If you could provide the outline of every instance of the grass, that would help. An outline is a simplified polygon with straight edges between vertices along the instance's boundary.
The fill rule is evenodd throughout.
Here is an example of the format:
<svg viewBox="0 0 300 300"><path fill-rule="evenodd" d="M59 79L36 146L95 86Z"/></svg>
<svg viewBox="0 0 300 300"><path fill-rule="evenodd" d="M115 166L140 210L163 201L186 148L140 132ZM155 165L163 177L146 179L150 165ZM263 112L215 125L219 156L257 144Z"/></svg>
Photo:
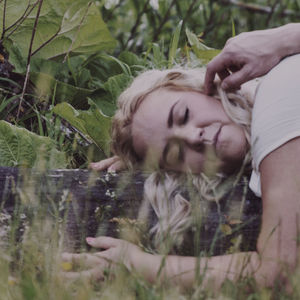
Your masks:
<svg viewBox="0 0 300 300"><path fill-rule="evenodd" d="M294 273L289 275L292 290L288 292L279 280L272 289L258 287L253 278L242 279L237 282L226 281L220 291L216 291L213 282L210 286L203 288L200 284L191 289L183 291L178 287L167 283L157 282L152 285L133 272L129 272L122 266L116 269L113 277L107 276L106 280L100 282L88 281L82 278L72 282L62 278L62 271L69 269L68 265L62 264L60 254L66 250L66 232L68 208L66 204L71 201L64 190L65 198L57 196L54 188L45 199L42 186L37 186L33 179L29 177L21 188L17 184L15 196L17 200L13 212L7 212L2 198L2 207L0 214L0 300L31 299L79 300L92 299L173 299L177 300L192 299L242 299L253 300L260 299L264 300L273 299L300 299L299 283L300 277L300 267L296 269ZM82 251L86 251L86 245L82 242L81 247Z"/></svg>

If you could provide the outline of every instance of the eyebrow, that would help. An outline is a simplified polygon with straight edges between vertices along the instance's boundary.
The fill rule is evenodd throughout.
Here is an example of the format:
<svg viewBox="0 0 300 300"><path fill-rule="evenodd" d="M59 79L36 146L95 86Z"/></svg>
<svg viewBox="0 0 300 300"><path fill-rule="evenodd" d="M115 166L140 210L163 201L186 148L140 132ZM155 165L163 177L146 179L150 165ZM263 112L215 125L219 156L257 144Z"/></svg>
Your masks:
<svg viewBox="0 0 300 300"><path fill-rule="evenodd" d="M176 101L172 106L169 112L168 118L167 121L167 127L170 128L173 126L173 112L174 108L179 101L180 99Z"/></svg>

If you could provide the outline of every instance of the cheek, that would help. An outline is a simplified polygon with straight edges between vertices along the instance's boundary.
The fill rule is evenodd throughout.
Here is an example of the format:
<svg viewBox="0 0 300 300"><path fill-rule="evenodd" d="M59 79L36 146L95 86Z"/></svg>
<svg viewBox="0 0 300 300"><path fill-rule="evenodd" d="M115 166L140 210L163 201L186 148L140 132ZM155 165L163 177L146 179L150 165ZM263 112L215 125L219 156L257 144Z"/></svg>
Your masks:
<svg viewBox="0 0 300 300"><path fill-rule="evenodd" d="M222 131L221 150L221 156L222 160L239 161L243 159L248 149L248 143L246 139L245 135L242 129L236 125L235 124L233 125L229 125L224 127Z"/></svg>
<svg viewBox="0 0 300 300"><path fill-rule="evenodd" d="M193 173L198 174L202 172L209 176L216 174L219 170L222 163L220 159L216 156L216 153L214 148L208 145L207 145L204 152L203 153L197 152L191 149L187 150L186 153L186 158L185 162L186 166L186 170L188 170L192 172Z"/></svg>

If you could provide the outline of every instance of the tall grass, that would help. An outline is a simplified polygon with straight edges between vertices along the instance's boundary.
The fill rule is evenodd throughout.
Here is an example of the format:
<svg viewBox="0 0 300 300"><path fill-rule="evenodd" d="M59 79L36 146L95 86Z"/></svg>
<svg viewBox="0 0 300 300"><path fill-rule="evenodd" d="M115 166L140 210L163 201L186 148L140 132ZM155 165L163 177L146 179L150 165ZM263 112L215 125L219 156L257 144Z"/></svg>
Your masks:
<svg viewBox="0 0 300 300"><path fill-rule="evenodd" d="M17 183L11 187L15 192L15 201L14 208L8 205L3 197L0 214L0 300L31 299L79 300L92 299L216 299L300 299L299 281L300 277L300 270L299 266L289 276L290 287L288 291L280 281L275 283L273 288L262 288L257 285L253 278L241 278L238 282L226 281L220 290L216 292L214 282L203 288L201 284L201 279L204 274L198 274L193 288L189 290L182 290L170 283L157 281L154 285L147 282L133 271L129 272L124 266L118 266L112 276L108 275L104 281L91 281L81 277L75 281L66 280L63 273L72 267L61 261L61 252L72 250L67 242L71 237L67 236L68 206L73 200L67 196L68 191L64 191L64 197L57 197L55 188L45 197L42 185L37 186L37 177L26 175L22 185ZM80 247L81 251L88 251L83 241ZM123 231L130 237L130 229L124 227ZM120 228L122 232L122 225L126 227L126 222L120 222ZM204 257L202 252L199 257ZM79 224L83 220L78 220ZM83 235L87 234L83 231Z"/></svg>

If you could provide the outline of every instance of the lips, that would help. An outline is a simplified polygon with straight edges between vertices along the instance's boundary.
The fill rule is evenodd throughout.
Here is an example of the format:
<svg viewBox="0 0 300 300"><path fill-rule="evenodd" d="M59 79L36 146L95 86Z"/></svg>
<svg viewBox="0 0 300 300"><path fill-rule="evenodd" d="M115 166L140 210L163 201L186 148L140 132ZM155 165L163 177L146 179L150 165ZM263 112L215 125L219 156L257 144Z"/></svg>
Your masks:
<svg viewBox="0 0 300 300"><path fill-rule="evenodd" d="M222 126L220 125L213 138L213 144L216 146L217 145L220 132L221 132Z"/></svg>
<svg viewBox="0 0 300 300"><path fill-rule="evenodd" d="M222 129L222 125L220 125L214 136L214 140L213 140L214 142L213 143L216 155L219 157L220 153L219 137Z"/></svg>

